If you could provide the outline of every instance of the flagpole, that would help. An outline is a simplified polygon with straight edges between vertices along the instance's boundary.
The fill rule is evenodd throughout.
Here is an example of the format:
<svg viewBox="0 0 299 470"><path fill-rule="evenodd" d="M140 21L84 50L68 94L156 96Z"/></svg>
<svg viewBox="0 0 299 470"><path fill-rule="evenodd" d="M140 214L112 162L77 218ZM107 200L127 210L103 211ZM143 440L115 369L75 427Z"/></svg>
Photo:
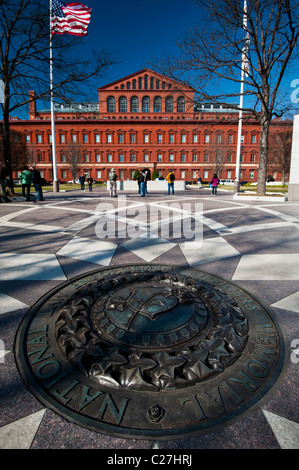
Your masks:
<svg viewBox="0 0 299 470"><path fill-rule="evenodd" d="M242 57L241 80L240 91L239 116L238 131L237 144L236 165L235 176L234 189L234 193L238 193L240 188L240 181L241 145L242 132L243 110L243 100L244 86L245 70L247 57L245 56L245 52L247 48L248 34L246 32L246 46L243 48ZM244 5L243 26L247 26L247 0L244 0Z"/></svg>
<svg viewBox="0 0 299 470"><path fill-rule="evenodd" d="M53 64L52 41L52 0L50 0L50 86L51 108L51 120L52 142L52 156L53 178L53 192L59 192L59 184L57 176L57 169L56 150L55 127L54 103L53 82Z"/></svg>

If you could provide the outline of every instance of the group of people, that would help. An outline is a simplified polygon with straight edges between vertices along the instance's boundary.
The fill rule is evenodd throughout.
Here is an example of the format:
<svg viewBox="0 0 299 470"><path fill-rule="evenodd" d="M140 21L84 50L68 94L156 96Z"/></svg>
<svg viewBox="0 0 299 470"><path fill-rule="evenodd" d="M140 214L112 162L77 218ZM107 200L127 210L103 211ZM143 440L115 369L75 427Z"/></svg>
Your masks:
<svg viewBox="0 0 299 470"><path fill-rule="evenodd" d="M89 189L90 193L92 191L93 179L91 176L88 176L86 179L84 172L79 178L79 182L81 186L81 192L85 192L85 181L87 182Z"/></svg>
<svg viewBox="0 0 299 470"><path fill-rule="evenodd" d="M21 171L20 177L22 188L22 196L26 198L26 202L30 200L30 192L31 184L33 184L35 188L37 199L37 200L42 201L43 201L42 181L42 178L40 172L34 167L31 169L28 168L28 166L25 166L22 172Z"/></svg>

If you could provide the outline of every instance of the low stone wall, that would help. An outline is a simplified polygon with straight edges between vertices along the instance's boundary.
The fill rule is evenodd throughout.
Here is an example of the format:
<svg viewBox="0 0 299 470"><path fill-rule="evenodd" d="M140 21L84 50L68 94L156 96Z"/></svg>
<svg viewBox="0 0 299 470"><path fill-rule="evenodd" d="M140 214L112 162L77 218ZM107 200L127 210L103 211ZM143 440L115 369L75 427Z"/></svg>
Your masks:
<svg viewBox="0 0 299 470"><path fill-rule="evenodd" d="M157 192L159 191L164 192L168 192L168 182L165 180L156 180L152 181L148 181L147 186L148 192ZM125 191L134 191L138 192L138 185L137 181L131 180L126 180L124 181L117 181L117 190L120 191L124 190ZM182 191L186 190L186 182L179 180L174 182L174 191ZM110 188L110 183L111 182L107 181L107 190L111 189Z"/></svg>

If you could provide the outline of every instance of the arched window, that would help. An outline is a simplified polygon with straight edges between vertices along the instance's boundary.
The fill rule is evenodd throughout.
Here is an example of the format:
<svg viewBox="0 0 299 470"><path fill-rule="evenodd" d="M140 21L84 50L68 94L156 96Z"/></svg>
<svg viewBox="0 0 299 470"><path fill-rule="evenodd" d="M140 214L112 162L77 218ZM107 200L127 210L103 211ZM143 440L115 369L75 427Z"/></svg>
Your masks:
<svg viewBox="0 0 299 470"><path fill-rule="evenodd" d="M148 96L144 96L146 97L143 97L142 102L142 112L150 112L150 98Z"/></svg>
<svg viewBox="0 0 299 470"><path fill-rule="evenodd" d="M144 89L148 89L148 76L147 73L144 77Z"/></svg>
<svg viewBox="0 0 299 470"><path fill-rule="evenodd" d="M142 87L142 80L143 82L142 77L139 77L138 80L138 87L141 91Z"/></svg>
<svg viewBox="0 0 299 470"><path fill-rule="evenodd" d="M177 101L177 112L178 112L182 113L185 112L185 101L184 97L179 97Z"/></svg>
<svg viewBox="0 0 299 470"><path fill-rule="evenodd" d="M167 112L173 112L173 97L169 96L166 98L166 102L165 105L166 103L165 110Z"/></svg>
<svg viewBox="0 0 299 470"><path fill-rule="evenodd" d="M133 84L133 89L136 89L137 88L137 84L136 79L133 79L132 86Z"/></svg>
<svg viewBox="0 0 299 470"><path fill-rule="evenodd" d="M126 113L127 111L127 98L123 96L119 98L119 112L122 113Z"/></svg>
<svg viewBox="0 0 299 470"><path fill-rule="evenodd" d="M154 112L162 112L162 98L160 96L156 96L158 97L155 97L154 102Z"/></svg>
<svg viewBox="0 0 299 470"><path fill-rule="evenodd" d="M115 98L113 96L109 96L111 97L108 97L107 102L107 112L115 112Z"/></svg>
<svg viewBox="0 0 299 470"><path fill-rule="evenodd" d="M131 99L131 112L139 112L139 104L138 97L134 96Z"/></svg>

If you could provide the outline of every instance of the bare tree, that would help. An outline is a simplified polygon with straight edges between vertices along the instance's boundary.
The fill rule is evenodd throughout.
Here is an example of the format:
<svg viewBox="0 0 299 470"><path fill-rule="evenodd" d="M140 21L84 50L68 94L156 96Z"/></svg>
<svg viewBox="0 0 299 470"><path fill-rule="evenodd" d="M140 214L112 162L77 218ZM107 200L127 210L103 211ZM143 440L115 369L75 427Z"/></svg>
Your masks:
<svg viewBox="0 0 299 470"><path fill-rule="evenodd" d="M4 98L2 106L3 116L2 129L3 149L6 169L11 178L12 171L10 141L9 136L9 115L15 110L29 103L28 90L32 89L33 82L36 92L35 99L42 99L49 100L50 96L49 69L50 45L50 15L48 3L43 0L0 0L0 78L3 82ZM78 44L83 39L66 34L53 37L52 49L53 53L53 71L54 79L53 88L54 96L60 100L76 99L79 93L82 100L82 84L87 85L87 79L103 77L108 67L116 62L111 53L103 51L93 54L92 60L75 55Z"/></svg>
<svg viewBox="0 0 299 470"><path fill-rule="evenodd" d="M240 96L240 83L244 83L244 100L243 111L252 113L260 123L260 157L257 190L258 194L265 194L270 122L274 116L282 116L286 109L285 100L279 99L281 82L291 61L299 57L297 47L299 32L299 3L295 0L248 0L247 11L244 11L244 0L195 0L202 9L202 20L200 25L192 30L178 43L181 53L179 57L162 59L154 65L162 72L174 79L193 87L199 100L212 102L236 109L240 109L235 98ZM245 64L247 72L243 80L241 72Z"/></svg>
<svg viewBox="0 0 299 470"><path fill-rule="evenodd" d="M81 167L81 163L83 162L83 157L80 144L73 142L75 143L70 143L66 148L66 160L70 168L70 169L73 179L74 182L76 178Z"/></svg>
<svg viewBox="0 0 299 470"><path fill-rule="evenodd" d="M272 134L269 143L269 151L268 168L278 171L282 173L282 184L284 185L288 174L290 170L291 155L292 143L292 131L279 131Z"/></svg>

